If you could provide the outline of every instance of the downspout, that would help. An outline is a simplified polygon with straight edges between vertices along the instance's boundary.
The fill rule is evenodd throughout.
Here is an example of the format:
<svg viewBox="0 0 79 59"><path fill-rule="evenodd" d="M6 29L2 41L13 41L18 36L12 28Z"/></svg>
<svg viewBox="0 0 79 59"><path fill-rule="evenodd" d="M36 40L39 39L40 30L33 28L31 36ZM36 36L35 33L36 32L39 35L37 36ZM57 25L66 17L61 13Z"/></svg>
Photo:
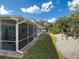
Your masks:
<svg viewBox="0 0 79 59"><path fill-rule="evenodd" d="M19 31L19 26L20 25L16 24L16 51L19 53L23 53L23 52L19 50L19 40L18 42L19 37L19 33L18 29Z"/></svg>
<svg viewBox="0 0 79 59"><path fill-rule="evenodd" d="M16 20L17 24L16 22L16 28L15 26L16 30L16 52L20 53L24 53L23 52L19 50L19 24L21 24L27 21L25 20L21 22L18 22L18 19L12 17L10 18Z"/></svg>
<svg viewBox="0 0 79 59"><path fill-rule="evenodd" d="M23 53L23 52L19 50L19 24L26 22L27 21L18 22L17 20L16 27L16 51L19 53Z"/></svg>

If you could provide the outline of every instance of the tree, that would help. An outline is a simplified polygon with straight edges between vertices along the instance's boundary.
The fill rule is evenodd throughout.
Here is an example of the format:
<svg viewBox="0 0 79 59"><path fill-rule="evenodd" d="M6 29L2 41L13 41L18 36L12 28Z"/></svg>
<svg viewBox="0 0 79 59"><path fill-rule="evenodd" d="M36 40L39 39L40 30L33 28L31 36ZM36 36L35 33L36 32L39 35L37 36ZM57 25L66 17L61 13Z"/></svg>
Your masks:
<svg viewBox="0 0 79 59"><path fill-rule="evenodd" d="M54 33L58 34L59 33L64 33L66 35L66 39L70 36L71 36L75 39L77 39L79 36L79 12L76 12L76 13L69 16L62 17L57 20L53 25L53 27L51 27L51 32Z"/></svg>

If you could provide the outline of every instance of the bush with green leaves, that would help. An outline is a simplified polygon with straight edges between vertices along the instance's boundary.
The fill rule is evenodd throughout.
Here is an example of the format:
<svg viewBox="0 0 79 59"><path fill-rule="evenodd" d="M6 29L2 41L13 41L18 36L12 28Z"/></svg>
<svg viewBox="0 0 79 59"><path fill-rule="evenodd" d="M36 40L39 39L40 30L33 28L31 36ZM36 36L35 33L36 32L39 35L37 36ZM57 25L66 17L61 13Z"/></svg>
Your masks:
<svg viewBox="0 0 79 59"><path fill-rule="evenodd" d="M56 34L60 33L60 31L61 31L59 26L58 25L54 25L56 26L53 26L50 30L51 33Z"/></svg>
<svg viewBox="0 0 79 59"><path fill-rule="evenodd" d="M73 15L63 17L58 19L53 25L54 26L50 28L50 32L54 34L63 33L68 37L69 36L76 37L74 38L79 38L79 12L78 12L74 14L71 14Z"/></svg>

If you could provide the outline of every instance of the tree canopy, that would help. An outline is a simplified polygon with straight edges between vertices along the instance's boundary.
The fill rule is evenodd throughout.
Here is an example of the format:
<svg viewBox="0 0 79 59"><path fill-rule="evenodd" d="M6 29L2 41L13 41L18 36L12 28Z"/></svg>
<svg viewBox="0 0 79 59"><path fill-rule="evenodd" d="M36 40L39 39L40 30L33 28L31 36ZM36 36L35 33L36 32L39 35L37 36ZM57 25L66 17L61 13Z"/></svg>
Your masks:
<svg viewBox="0 0 79 59"><path fill-rule="evenodd" d="M71 36L76 38L79 37L79 12L77 12L73 14L72 15L59 18L53 25L53 26L49 28L50 32L54 33L55 34L59 33L63 33L67 35L67 36Z"/></svg>

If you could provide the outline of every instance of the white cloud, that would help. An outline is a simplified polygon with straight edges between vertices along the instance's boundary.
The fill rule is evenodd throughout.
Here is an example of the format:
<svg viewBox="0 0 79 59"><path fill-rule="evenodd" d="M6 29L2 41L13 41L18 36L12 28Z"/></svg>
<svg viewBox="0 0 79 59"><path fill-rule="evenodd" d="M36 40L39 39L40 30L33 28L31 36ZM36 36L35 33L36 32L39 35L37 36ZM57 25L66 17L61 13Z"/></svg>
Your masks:
<svg viewBox="0 0 79 59"><path fill-rule="evenodd" d="M72 11L76 11L79 7L79 0L73 0L72 2L68 1L69 10Z"/></svg>
<svg viewBox="0 0 79 59"><path fill-rule="evenodd" d="M71 6L71 2L69 0L68 2L68 6Z"/></svg>
<svg viewBox="0 0 79 59"><path fill-rule="evenodd" d="M9 13L13 11L11 10L6 10L4 7L4 5L1 5L0 8L0 15L8 15L9 14L10 15L12 13Z"/></svg>
<svg viewBox="0 0 79 59"><path fill-rule="evenodd" d="M41 6L41 11L44 12L49 12L51 9L52 8L54 7L51 1L50 1L46 3L43 3Z"/></svg>
<svg viewBox="0 0 79 59"><path fill-rule="evenodd" d="M35 5L32 6L27 8L21 8L22 13L23 12L32 13L39 13L44 12L48 12L54 7L51 1L50 1L46 3L44 3L41 5L41 9L39 6Z"/></svg>
<svg viewBox="0 0 79 59"><path fill-rule="evenodd" d="M28 8L22 8L20 9L24 12L33 13L37 13L41 10L40 9L37 5L33 5L35 6L32 6Z"/></svg>
<svg viewBox="0 0 79 59"><path fill-rule="evenodd" d="M48 19L48 21L49 23L54 22L58 19L56 18L51 18L53 19Z"/></svg>

